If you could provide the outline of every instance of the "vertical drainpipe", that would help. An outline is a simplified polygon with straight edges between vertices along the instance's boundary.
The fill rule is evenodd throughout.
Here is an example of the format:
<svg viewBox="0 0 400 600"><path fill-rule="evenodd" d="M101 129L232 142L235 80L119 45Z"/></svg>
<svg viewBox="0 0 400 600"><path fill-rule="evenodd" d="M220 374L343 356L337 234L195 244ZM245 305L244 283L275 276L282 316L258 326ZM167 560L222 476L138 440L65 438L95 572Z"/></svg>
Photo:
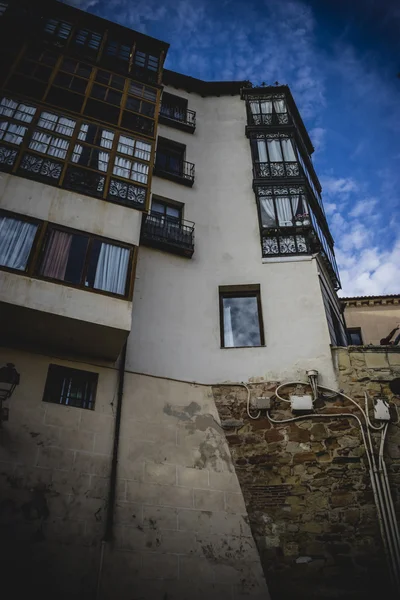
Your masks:
<svg viewBox="0 0 400 600"><path fill-rule="evenodd" d="M122 406L127 348L127 342L125 342L122 352L119 368L119 379L114 434L112 457L106 518L104 534L101 544L101 552L96 591L96 600L100 598L102 572L103 566L105 545L113 539L114 509L116 490L116 485L118 461L118 456L120 433Z"/></svg>

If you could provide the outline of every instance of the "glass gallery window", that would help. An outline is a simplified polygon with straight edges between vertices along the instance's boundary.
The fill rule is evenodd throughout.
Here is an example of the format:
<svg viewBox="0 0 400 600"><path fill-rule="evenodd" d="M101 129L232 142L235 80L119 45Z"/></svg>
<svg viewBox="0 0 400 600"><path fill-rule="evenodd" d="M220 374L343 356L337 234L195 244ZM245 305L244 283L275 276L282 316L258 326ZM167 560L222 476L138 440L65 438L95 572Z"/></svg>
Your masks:
<svg viewBox="0 0 400 600"><path fill-rule="evenodd" d="M302 186L292 186L288 187L278 186L260 186L257 190L257 194L260 208L261 224L262 228L277 227L285 227L297 225L310 225L310 219L304 191Z"/></svg>
<svg viewBox="0 0 400 600"><path fill-rule="evenodd" d="M122 295L126 295L126 289L130 252L128 248L108 243L92 237L82 234L60 229L50 226L47 231L47 235L38 274L44 277L58 280L86 287Z"/></svg>
<svg viewBox="0 0 400 600"><path fill-rule="evenodd" d="M26 270L28 261L38 227L38 224L6 216L0 215L0 266L2 266L22 271Z"/></svg>
<svg viewBox="0 0 400 600"><path fill-rule="evenodd" d="M283 94L278 96L268 96L252 97L249 102L252 120L254 125L269 125L275 122L281 124L286 124L289 122L286 104Z"/></svg>
<svg viewBox="0 0 400 600"><path fill-rule="evenodd" d="M247 286L222 286L219 288L220 310L221 340L221 347L255 347L264 345L264 334L262 320L260 289L259 285L251 285Z"/></svg>

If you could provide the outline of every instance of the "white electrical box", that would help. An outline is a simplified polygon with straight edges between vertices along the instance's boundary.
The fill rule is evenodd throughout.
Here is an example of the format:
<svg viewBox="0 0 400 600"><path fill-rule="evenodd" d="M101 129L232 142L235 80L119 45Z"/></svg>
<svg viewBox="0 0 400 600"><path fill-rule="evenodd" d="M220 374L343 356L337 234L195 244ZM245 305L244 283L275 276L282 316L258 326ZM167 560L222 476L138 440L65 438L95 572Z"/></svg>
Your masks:
<svg viewBox="0 0 400 600"><path fill-rule="evenodd" d="M308 411L313 410L313 400L311 395L290 395L291 409L293 411Z"/></svg>
<svg viewBox="0 0 400 600"><path fill-rule="evenodd" d="M390 421L390 413L389 404L387 400L382 398L374 399L374 419L381 421Z"/></svg>
<svg viewBox="0 0 400 600"><path fill-rule="evenodd" d="M271 408L271 401L269 397L255 397L257 398L253 398L251 403L253 408L255 409L262 410L267 410Z"/></svg>

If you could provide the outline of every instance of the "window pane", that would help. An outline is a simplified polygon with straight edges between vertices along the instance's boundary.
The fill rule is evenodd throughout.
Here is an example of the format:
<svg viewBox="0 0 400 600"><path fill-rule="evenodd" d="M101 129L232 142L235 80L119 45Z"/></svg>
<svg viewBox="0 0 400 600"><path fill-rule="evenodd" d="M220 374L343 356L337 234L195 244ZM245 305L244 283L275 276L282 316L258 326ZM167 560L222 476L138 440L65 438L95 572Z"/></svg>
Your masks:
<svg viewBox="0 0 400 600"><path fill-rule="evenodd" d="M121 295L125 294L130 253L128 249L121 247L105 243L101 243L101 245L97 260L95 275L93 286L96 289L110 292Z"/></svg>
<svg viewBox="0 0 400 600"><path fill-rule="evenodd" d="M34 224L7 217L0 217L0 265L19 270L25 270L38 226Z"/></svg>
<svg viewBox="0 0 400 600"><path fill-rule="evenodd" d="M51 364L48 371L43 401L88 409L94 409L95 396L98 378L98 374Z"/></svg>
<svg viewBox="0 0 400 600"><path fill-rule="evenodd" d="M154 212L162 214L166 214L165 213L166 206L163 204L159 202L153 200L152 202L151 211Z"/></svg>
<svg viewBox="0 0 400 600"><path fill-rule="evenodd" d="M52 229L48 237L42 262L40 269L40 274L44 276L57 279L76 284L81 284L83 267L86 255L87 246L89 238L85 236L72 234L60 230Z"/></svg>
<svg viewBox="0 0 400 600"><path fill-rule="evenodd" d="M244 296L242 297L223 297L223 315L224 337L224 346L228 347L261 346L260 325L259 320L257 296Z"/></svg>

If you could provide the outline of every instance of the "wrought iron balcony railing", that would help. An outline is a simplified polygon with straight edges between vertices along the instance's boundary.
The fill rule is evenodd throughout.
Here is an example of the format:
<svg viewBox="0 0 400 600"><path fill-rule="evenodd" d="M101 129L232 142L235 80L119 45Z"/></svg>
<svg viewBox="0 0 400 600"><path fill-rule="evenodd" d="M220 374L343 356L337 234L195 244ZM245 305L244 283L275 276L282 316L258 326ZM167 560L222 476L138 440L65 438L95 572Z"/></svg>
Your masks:
<svg viewBox="0 0 400 600"><path fill-rule="evenodd" d="M161 177L177 182L187 186L192 187L194 182L195 174L195 164L181 160L182 161L177 160L175 156L158 151L156 156L156 160L154 168L154 174Z"/></svg>
<svg viewBox="0 0 400 600"><path fill-rule="evenodd" d="M145 245L157 248L191 258L194 251L194 222L180 220L174 220L159 214L150 213L143 216L141 235L141 242Z"/></svg>
<svg viewBox="0 0 400 600"><path fill-rule="evenodd" d="M254 161L254 179L267 179L283 177L297 177L301 175L300 170L298 162L264 162Z"/></svg>
<svg viewBox="0 0 400 600"><path fill-rule="evenodd" d="M281 113L271 112L273 113L253 113L249 107L248 110L248 124L258 126L281 125L285 125L289 124L289 115L287 112Z"/></svg>
<svg viewBox="0 0 400 600"><path fill-rule="evenodd" d="M310 213L311 219L311 223L303 222L302 226L284 227L263 228L261 233L262 241L262 253L264 258L294 255L320 253L331 276L335 289L340 288L340 281L338 269L334 254L312 213Z"/></svg>
<svg viewBox="0 0 400 600"><path fill-rule="evenodd" d="M168 103L163 102L160 109L159 123L166 124L188 132L193 133L196 127L196 112L192 110L187 109Z"/></svg>

